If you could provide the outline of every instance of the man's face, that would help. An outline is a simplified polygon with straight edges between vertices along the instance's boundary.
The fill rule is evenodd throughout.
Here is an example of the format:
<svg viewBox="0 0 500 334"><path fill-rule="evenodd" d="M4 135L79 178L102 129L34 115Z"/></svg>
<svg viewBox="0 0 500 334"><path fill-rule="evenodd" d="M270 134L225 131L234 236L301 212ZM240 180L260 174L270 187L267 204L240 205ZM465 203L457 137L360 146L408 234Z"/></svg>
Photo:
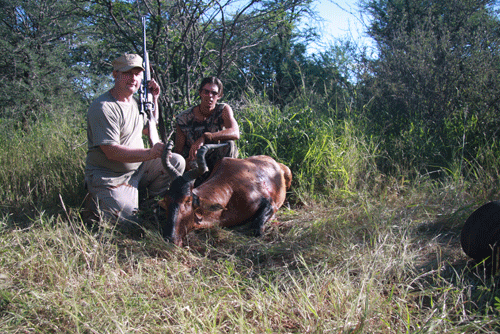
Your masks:
<svg viewBox="0 0 500 334"><path fill-rule="evenodd" d="M219 94L219 89L217 85L215 84L205 84L200 91L200 95L202 104L204 104L213 108L218 101L220 97Z"/></svg>
<svg viewBox="0 0 500 334"><path fill-rule="evenodd" d="M121 91L125 91L131 93L129 94L134 94L140 87L143 76L143 70L139 68L134 68L124 72L118 71L114 71L113 74L115 81L115 86L121 90Z"/></svg>

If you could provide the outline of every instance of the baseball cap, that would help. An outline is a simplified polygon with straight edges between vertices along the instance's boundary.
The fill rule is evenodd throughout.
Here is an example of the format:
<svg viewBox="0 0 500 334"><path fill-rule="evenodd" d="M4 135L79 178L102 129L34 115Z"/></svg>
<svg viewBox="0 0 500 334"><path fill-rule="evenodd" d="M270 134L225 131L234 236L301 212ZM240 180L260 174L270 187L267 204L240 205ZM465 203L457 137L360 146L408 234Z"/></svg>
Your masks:
<svg viewBox="0 0 500 334"><path fill-rule="evenodd" d="M143 58L136 54L124 54L112 62L113 68L113 70L118 71L124 72L128 71L133 68L140 68L144 71L143 64Z"/></svg>

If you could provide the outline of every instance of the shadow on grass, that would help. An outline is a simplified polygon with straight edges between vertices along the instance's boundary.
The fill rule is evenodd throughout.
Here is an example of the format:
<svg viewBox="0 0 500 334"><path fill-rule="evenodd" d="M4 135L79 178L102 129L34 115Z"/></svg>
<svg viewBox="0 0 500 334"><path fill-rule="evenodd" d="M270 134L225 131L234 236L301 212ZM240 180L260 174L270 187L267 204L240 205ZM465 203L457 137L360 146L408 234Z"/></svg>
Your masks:
<svg viewBox="0 0 500 334"><path fill-rule="evenodd" d="M423 248L429 247L426 259L418 264L417 269L423 273L429 273L424 280L419 281L421 286L429 286L430 290L441 289L448 287L454 287L462 292L462 298L463 308L470 312L471 318L475 315L481 316L497 313L500 294L500 276L498 271L493 273L490 259L478 262L467 256L461 246L460 237L463 227L467 219L478 206L477 204L471 204L459 208L455 211L432 222L417 226L414 231L416 238Z"/></svg>

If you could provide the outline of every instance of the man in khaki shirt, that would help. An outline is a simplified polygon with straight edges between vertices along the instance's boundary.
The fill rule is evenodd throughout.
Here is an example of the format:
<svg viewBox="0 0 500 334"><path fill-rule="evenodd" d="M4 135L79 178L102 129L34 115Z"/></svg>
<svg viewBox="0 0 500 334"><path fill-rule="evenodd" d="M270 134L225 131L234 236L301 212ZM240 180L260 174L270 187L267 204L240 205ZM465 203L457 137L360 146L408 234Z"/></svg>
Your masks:
<svg viewBox="0 0 500 334"><path fill-rule="evenodd" d="M140 87L144 71L142 58L134 54L125 54L112 62L113 67L114 87L93 101L88 110L87 125L88 148L85 171L85 181L89 192L87 209L93 213L94 218L105 218L129 228L137 219L137 214L139 207L139 191L145 191L148 197L164 196L172 180L164 170L160 159L166 145L160 142L149 148L145 148L143 141L143 134L148 134L148 117L140 112L139 102L134 96ZM169 158L171 163L179 172L183 174L185 161L180 155L173 153ZM159 85L152 79L148 87L153 96L155 105L158 105L158 97L160 93Z"/></svg>

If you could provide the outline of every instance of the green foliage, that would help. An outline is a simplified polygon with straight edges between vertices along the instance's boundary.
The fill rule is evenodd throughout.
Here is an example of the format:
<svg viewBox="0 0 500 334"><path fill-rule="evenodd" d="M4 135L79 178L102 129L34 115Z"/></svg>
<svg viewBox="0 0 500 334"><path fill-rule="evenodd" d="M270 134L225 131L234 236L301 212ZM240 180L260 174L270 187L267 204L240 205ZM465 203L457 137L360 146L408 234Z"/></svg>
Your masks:
<svg viewBox="0 0 500 334"><path fill-rule="evenodd" d="M0 138L0 192L0 207L2 212L21 212L39 208L50 211L57 210L60 195L64 198L68 205L79 206L83 198L83 166L86 149L86 141L85 126L83 118L77 115L73 117L66 113L64 118L60 116L54 117L48 116L30 128L29 133L15 129L10 120L0 120L0 126L3 133L8 134Z"/></svg>
<svg viewBox="0 0 500 334"><path fill-rule="evenodd" d="M300 30L295 22L299 22L298 17L310 15L307 7L299 7L299 10L277 11L290 22L285 24L278 22L273 24L274 21L260 27L258 31L269 31L275 33L267 41L247 50L242 50L239 57L235 61L237 65L227 75L228 90L230 98L237 98L249 92L268 99L282 110L290 103L295 103L298 98L306 92L317 95L318 100L323 100L322 107L326 109L328 105L333 106L346 103L344 99L352 87L350 83L353 58L356 52L353 44L346 42L338 42L325 51L318 54L308 55L307 48L308 43L318 37L314 30Z"/></svg>
<svg viewBox="0 0 500 334"><path fill-rule="evenodd" d="M336 112L331 110L324 111L324 115L306 107L291 107L282 113L278 108L255 99L239 107L237 115L240 124L242 135L241 139L242 155L246 156L262 154L269 155L284 163L291 168L293 175L294 194L300 198L311 197L315 199L327 198L331 196L342 196L354 193L368 180L367 176L377 174L375 159L379 153L376 144L371 142L358 133L354 125L351 121L343 119L335 120L326 116Z"/></svg>
<svg viewBox="0 0 500 334"><path fill-rule="evenodd" d="M384 138L388 145L390 155L400 156L396 161L400 163L417 158L421 172L432 165L444 166L458 150L465 149L464 156L473 160L476 156L475 148L485 146L493 138L497 138L498 118L493 116L499 113L497 92L500 88L500 51L499 19L489 7L495 1L462 1L450 0L438 2L408 1L383 1L365 1L365 8L373 17L369 30L370 34L378 43L379 58L371 63L372 77L363 82L366 96L374 97L366 110L369 121L367 130ZM463 134L476 145L462 144ZM464 129L457 132L457 124Z"/></svg>
<svg viewBox="0 0 500 334"><path fill-rule="evenodd" d="M14 118L22 122L26 126L42 117L44 113L70 105L78 108L81 99L75 92L73 85L73 79L77 73L75 65L71 60L71 48L73 44L78 44L77 32L80 26L76 13L78 9L78 4L67 1L8 0L10 1L1 1L2 9L0 13L0 33L2 37L0 44L0 77L3 83L0 88L0 117Z"/></svg>

